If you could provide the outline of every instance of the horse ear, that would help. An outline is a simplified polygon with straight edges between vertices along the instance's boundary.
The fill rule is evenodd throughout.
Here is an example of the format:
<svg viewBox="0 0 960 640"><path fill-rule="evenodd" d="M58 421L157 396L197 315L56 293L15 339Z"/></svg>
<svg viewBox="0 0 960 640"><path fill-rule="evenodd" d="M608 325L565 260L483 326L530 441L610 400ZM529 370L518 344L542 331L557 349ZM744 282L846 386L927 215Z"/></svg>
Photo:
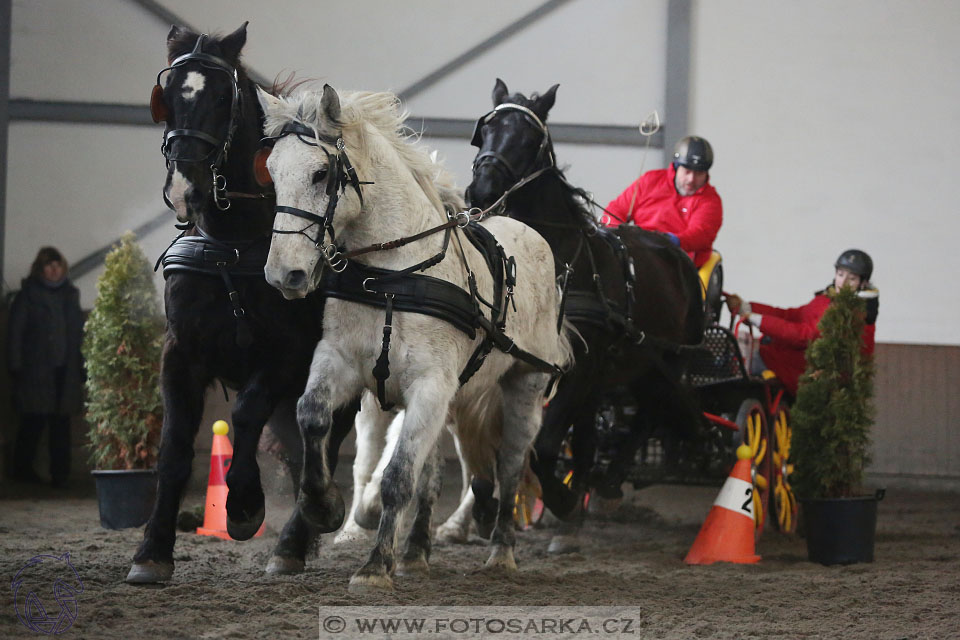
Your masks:
<svg viewBox="0 0 960 640"><path fill-rule="evenodd" d="M168 62L172 62L175 57L175 50L180 50L184 41L191 35L195 36L191 39L195 40L196 36L188 29L176 25L172 25L166 40L168 52Z"/></svg>
<svg viewBox="0 0 960 640"><path fill-rule="evenodd" d="M235 31L222 39L220 45L226 59L232 61L236 61L239 57L241 51L246 41L247 34L246 29L249 22L246 21Z"/></svg>
<svg viewBox="0 0 960 640"><path fill-rule="evenodd" d="M497 78L492 94L493 105L497 106L505 102L509 93L506 84L499 78Z"/></svg>
<svg viewBox="0 0 960 640"><path fill-rule="evenodd" d="M257 97L260 104L261 108L266 115L270 110L276 108L281 104L282 100L279 98L270 94L257 85L256 90Z"/></svg>
<svg viewBox="0 0 960 640"><path fill-rule="evenodd" d="M323 93L321 100L321 108L322 112L329 122L333 124L339 124L341 112L339 97L336 91L329 84L324 84Z"/></svg>
<svg viewBox="0 0 960 640"><path fill-rule="evenodd" d="M548 113L554 104L555 102L556 92L560 84L555 84L545 93L537 99L532 109L540 116L542 120L546 120Z"/></svg>

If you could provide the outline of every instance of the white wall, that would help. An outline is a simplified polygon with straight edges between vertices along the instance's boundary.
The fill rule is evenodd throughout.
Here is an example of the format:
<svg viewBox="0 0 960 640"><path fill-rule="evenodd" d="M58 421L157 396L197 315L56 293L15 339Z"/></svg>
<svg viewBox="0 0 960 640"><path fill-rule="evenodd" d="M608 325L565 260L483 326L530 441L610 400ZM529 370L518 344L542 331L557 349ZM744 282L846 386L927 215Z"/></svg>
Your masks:
<svg viewBox="0 0 960 640"><path fill-rule="evenodd" d="M711 178L725 202L725 221L716 246L725 254L726 289L782 306L801 304L830 279L832 261L840 251L856 245L872 253L883 298L877 336L880 341L960 344L960 307L951 280L960 265L953 239L960 231L951 194L950 158L960 146L959 45L960 3L944 0L916 3L905 0L713 0L693 3L690 130L711 139L718 157ZM489 0L479 5L444 0L323 2L292 0L258 3L229 0L164 0L160 3L202 29L229 31L250 19L246 64L269 79L286 69L348 88L402 89L542 3L538 0ZM654 109L663 109L666 0L573 0L412 99L407 108L419 116L475 118L487 110L495 77L528 94L561 83L551 122L635 125ZM162 211L160 129L13 123L10 134L5 273L8 285L15 286L40 243L58 244L72 261ZM165 58L166 25L129 0L13 0L11 97L143 103ZM556 153L572 180L608 202L641 170L664 166L660 150L561 144ZM434 141L463 186L475 151L463 140ZM173 235L172 228L157 231L145 240L148 255L155 256ZM80 281L85 306L92 304L93 274Z"/></svg>
<svg viewBox="0 0 960 640"><path fill-rule="evenodd" d="M875 281L881 290L881 311L877 326L877 341L960 344L960 305L953 280L960 269L960 256L955 247L960 228L952 162L960 146L960 3L948 0L922 2L866 0L818 1L715 0L695 3L691 84L691 126L714 143L718 157L711 178L724 200L725 220L717 245L724 254L728 290L785 307L803 303L830 280L832 262L842 250L856 246L870 252L876 264Z"/></svg>

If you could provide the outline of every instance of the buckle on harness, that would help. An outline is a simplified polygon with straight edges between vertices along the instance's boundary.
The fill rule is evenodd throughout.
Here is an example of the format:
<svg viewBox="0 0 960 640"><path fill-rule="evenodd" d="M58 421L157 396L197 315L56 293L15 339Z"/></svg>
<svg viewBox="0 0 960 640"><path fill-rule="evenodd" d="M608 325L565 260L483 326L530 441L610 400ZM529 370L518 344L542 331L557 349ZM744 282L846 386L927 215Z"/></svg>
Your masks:
<svg viewBox="0 0 960 640"><path fill-rule="evenodd" d="M344 271L348 264L348 260L342 257L337 247L333 244L329 244L322 247L322 254L324 259L327 263L331 270L337 273Z"/></svg>
<svg viewBox="0 0 960 640"><path fill-rule="evenodd" d="M470 223L471 219L471 214L467 211L458 211L453 217L457 222L457 228L464 228Z"/></svg>
<svg viewBox="0 0 960 640"><path fill-rule="evenodd" d="M378 293L378 292L367 287L367 283L372 280L377 280L372 277L368 277L363 280L362 285L363 292L374 294Z"/></svg>

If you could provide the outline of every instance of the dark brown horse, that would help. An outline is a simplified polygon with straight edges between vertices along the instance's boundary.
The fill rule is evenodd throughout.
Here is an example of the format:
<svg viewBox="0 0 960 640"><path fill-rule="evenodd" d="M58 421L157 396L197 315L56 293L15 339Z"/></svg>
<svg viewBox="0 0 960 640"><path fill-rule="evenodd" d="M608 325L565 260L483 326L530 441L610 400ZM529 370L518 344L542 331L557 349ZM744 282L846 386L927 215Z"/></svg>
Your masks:
<svg viewBox="0 0 960 640"><path fill-rule="evenodd" d="M270 241L275 200L271 192L255 183L253 161L262 133L263 116L255 95L255 87L238 60L246 38L246 24L223 38L202 35L174 26L168 36L168 65L162 85L159 76L151 104L154 120L166 122L163 148L168 170L163 196L187 231L163 256L167 326L161 380L164 409L157 500L127 580L136 583L165 581L172 576L176 515L192 466L194 440L202 417L205 391L218 381L238 391L233 411L234 457L226 476L229 493L226 505L228 534L241 541L253 536L264 519L264 499L255 453L266 420L284 447L295 490L298 486L304 450L295 414L296 402L305 385L313 348L321 336L323 300L316 296L289 302L265 281L263 272ZM292 572L302 570L307 547L315 536L295 510L280 536L267 572ZM328 455L335 466L340 443L352 425L357 403L336 415Z"/></svg>
<svg viewBox="0 0 960 640"><path fill-rule="evenodd" d="M704 318L697 273L691 260L661 235L632 226L607 229L599 226L587 208L588 194L570 185L555 164L553 148L545 122L555 99L557 84L542 95L511 94L499 78L493 91L494 110L479 119L473 142L479 149L466 195L471 206L487 208L502 199L503 212L531 226L547 239L555 255L558 285L565 288L565 312L584 339L575 342L575 367L561 378L557 394L548 406L531 463L542 485L544 503L559 517L577 520L584 492L596 487L618 491L621 478L590 478L596 446L596 413L603 395L623 385L633 391L641 404L635 435L654 424L670 424L680 432L696 430L699 420L695 406L681 381L684 347L701 342ZM561 445L572 428L573 480L568 487L556 473ZM486 488L474 486L479 506L474 514L483 517ZM624 462L628 464L635 448L636 439Z"/></svg>

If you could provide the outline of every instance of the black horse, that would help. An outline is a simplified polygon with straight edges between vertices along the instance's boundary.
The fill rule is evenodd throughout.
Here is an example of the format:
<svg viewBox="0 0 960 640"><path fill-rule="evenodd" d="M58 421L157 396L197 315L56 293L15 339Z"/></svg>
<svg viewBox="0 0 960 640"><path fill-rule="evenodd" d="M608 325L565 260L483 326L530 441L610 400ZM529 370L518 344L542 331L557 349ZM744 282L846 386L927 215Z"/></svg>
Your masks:
<svg viewBox="0 0 960 640"><path fill-rule="evenodd" d="M321 336L323 300L317 296L290 302L264 280L263 269L269 247L275 198L255 181L254 156L260 147L263 119L253 84L238 61L246 36L246 24L221 39L174 26L167 36L168 65L164 85L158 80L150 105L155 120L166 122L163 147L168 169L163 198L187 229L163 255L167 325L161 376L164 416L159 460L157 501L126 581L138 583L168 580L172 575L176 515L192 466L194 440L202 417L205 391L217 381L238 391L233 411L234 455L226 477L229 492L226 505L228 533L239 541L253 537L264 519L264 499L255 452L266 420L286 450L286 460L296 490L302 465L303 445L296 419L296 401L305 385L314 347ZM302 571L306 550L319 531L309 529L296 510L283 530L267 570L273 573ZM337 414L328 453L331 465L335 465L340 444L353 423L356 406ZM330 521L343 520L342 509Z"/></svg>
<svg viewBox="0 0 960 640"><path fill-rule="evenodd" d="M553 148L545 122L555 99L557 84L542 95L509 94L506 85L498 79L492 94L494 110L479 119L472 143L480 149L473 164L473 180L465 192L470 205L483 208L502 206L505 214L525 222L546 238L554 251L558 284L565 289L565 313L583 338L576 346L575 366L560 379L558 391L546 410L531 463L542 485L544 502L556 516L577 521L584 492L590 489L596 442L596 413L602 396L623 385L632 390L642 404L630 443L625 443L616 475L631 461L641 432L657 424L668 424L678 432L692 434L700 425L696 409L680 379L686 346L701 342L704 318L698 276L691 260L661 235L628 225L611 230L599 226L587 208L590 201L585 192L570 185L555 164ZM567 487L556 472L561 446L572 426L573 482ZM618 492L621 478L594 478L593 483ZM481 486L476 499L482 505L486 491ZM490 508L479 507L477 516Z"/></svg>

